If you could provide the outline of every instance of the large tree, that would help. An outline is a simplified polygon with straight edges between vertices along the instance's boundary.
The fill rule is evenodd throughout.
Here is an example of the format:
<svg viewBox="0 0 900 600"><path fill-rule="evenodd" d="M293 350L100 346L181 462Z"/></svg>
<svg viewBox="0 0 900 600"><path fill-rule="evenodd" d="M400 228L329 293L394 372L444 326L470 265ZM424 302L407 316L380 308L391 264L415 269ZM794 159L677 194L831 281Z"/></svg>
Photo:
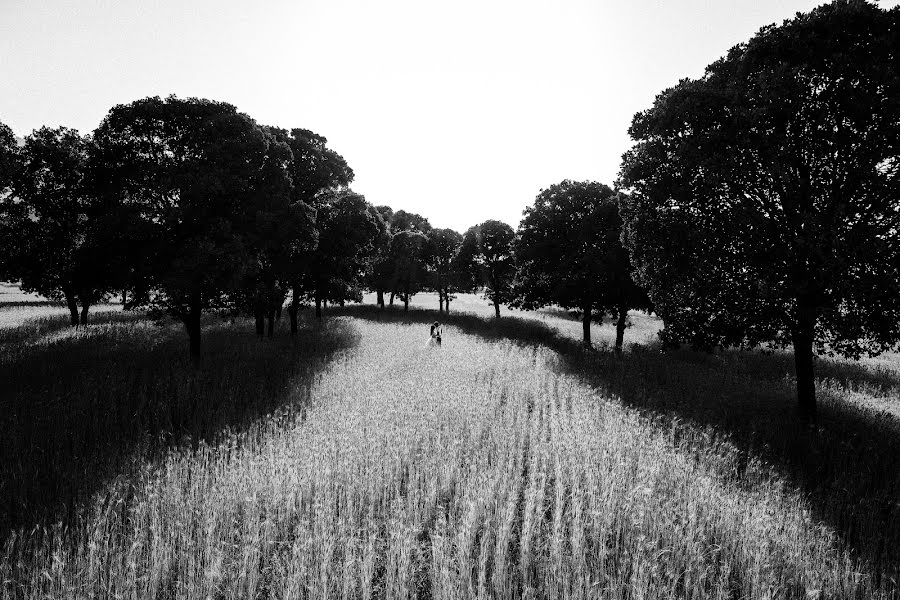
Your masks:
<svg viewBox="0 0 900 600"><path fill-rule="evenodd" d="M314 209L305 202L294 197L291 176L294 158L288 142L289 136L285 130L272 127L263 127L267 147L266 156L261 168L255 177L248 208L244 213L249 220L240 227L246 234L246 241L252 259L241 288L236 295L239 309L254 316L258 335L262 336L267 328L269 337L273 335L275 319L290 289L295 259L299 254L311 252L315 247L317 237Z"/></svg>
<svg viewBox="0 0 900 600"><path fill-rule="evenodd" d="M351 183L355 174L340 154L327 147L327 139L323 136L302 128L293 128L287 141L292 151L292 160L289 167L292 183L292 198L295 203L301 203L317 208L330 199L330 193ZM312 253L312 249L299 249L293 254L290 281L292 292L292 299L289 309L292 333L296 334L298 329L297 314L301 302L308 294L304 287L304 280L308 280L309 262L317 259Z"/></svg>
<svg viewBox="0 0 900 600"><path fill-rule="evenodd" d="M329 301L342 303L346 300L360 301L363 278L370 253L379 234L377 220L363 196L348 190L340 190L327 195L320 203L316 215L316 228L318 232L318 245L310 255L300 285L305 297L314 300L317 319L322 317L322 301Z"/></svg>
<svg viewBox="0 0 900 600"><path fill-rule="evenodd" d="M515 266L513 258L513 242L516 234L510 225L500 221L488 220L480 224L469 228L464 235L457 261L462 271L466 272L469 283L466 287L485 285L485 297L494 305L496 318L500 318L500 305L509 301L510 292L515 272Z"/></svg>
<svg viewBox="0 0 900 600"><path fill-rule="evenodd" d="M28 136L19 152L20 164L12 180L11 189L1 201L0 215L6 237L11 239L6 249L6 271L19 281L23 290L37 293L49 298L64 300L69 308L72 325L87 323L89 308L104 297L108 281L103 263L103 253L96 242L98 204L87 182L86 174L92 143L89 136L82 136L75 130L63 127L55 128L42 127Z"/></svg>
<svg viewBox="0 0 900 600"><path fill-rule="evenodd" d="M897 344L900 334L900 94L900 7L887 11L859 0L833 2L778 26L769 26L710 66L700 80L686 80L659 95L652 108L636 115L629 133L637 143L625 156L620 181L633 192L622 203L627 242L641 283L647 287L670 340L704 346L793 345L800 413L815 417L814 353L835 353L854 358L866 353L873 355Z"/></svg>
<svg viewBox="0 0 900 600"><path fill-rule="evenodd" d="M264 174L270 149L265 132L254 121L228 104L202 99L181 99L171 96L165 99L153 97L113 107L94 133L98 148L97 177L106 195L120 206L133 208L128 214L140 223L141 237L132 241L141 249L142 260L133 266L134 304L148 306L154 314L168 313L183 322L189 336L191 357L198 360L201 348L201 318L203 311L229 308L231 293L238 288L253 265L247 225L254 222L260 177L271 187L274 173Z"/></svg>
<svg viewBox="0 0 900 600"><path fill-rule="evenodd" d="M450 302L458 288L459 277L457 276L455 259L462 244L463 236L453 229L433 229L428 235L428 240L425 247L424 259L428 280L428 287L437 292L439 297L439 312L443 312L444 308L449 312Z"/></svg>
<svg viewBox="0 0 900 600"><path fill-rule="evenodd" d="M551 304L570 309L579 309L582 313L584 343L591 344L590 324L595 315L601 320L604 313L610 313L617 322L616 350L621 351L629 309L648 309L649 301L645 292L633 282L628 254L620 240L622 224L618 208L618 195L608 186L595 182L577 182L566 180L538 193L533 206L527 208L520 224L514 249L518 271L515 282L513 306L531 310Z"/></svg>
<svg viewBox="0 0 900 600"><path fill-rule="evenodd" d="M424 233L415 229L406 229L398 232L392 236L389 251L389 260L392 270L392 276L391 299L397 294L404 303L404 311L408 311L410 298L420 291L425 283L425 267L424 258L425 250L428 239Z"/></svg>

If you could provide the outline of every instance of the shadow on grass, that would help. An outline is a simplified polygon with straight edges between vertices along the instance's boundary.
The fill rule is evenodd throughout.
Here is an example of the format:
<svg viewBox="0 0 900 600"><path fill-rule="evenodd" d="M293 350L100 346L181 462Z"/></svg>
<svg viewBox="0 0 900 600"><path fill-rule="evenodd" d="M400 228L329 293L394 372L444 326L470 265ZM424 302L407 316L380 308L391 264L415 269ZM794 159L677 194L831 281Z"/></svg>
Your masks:
<svg viewBox="0 0 900 600"><path fill-rule="evenodd" d="M98 314L94 324L78 331L57 329L41 338L30 337L0 353L0 480L0 540L12 530L60 520L71 525L76 519L80 509L111 477L128 476L142 462L175 445L195 444L213 440L224 431L240 431L266 415L288 416L308 403L314 377L339 350L355 346L357 337L352 326L344 320L321 327L305 323L295 339L283 331L271 339L257 339L251 325L243 321L230 325L212 317L204 325L202 366L194 369L187 357L187 337L179 325L157 326L131 313Z"/></svg>
<svg viewBox="0 0 900 600"><path fill-rule="evenodd" d="M615 396L676 432L687 423L725 434L741 452L741 471L752 456L764 459L803 491L816 517L834 529L874 576L876 586L897 589L900 581L900 425L895 418L859 407L845 400L847 390L861 389L871 393L900 398L900 378L896 372L871 370L858 364L822 358L817 361L820 418L815 428L804 424L797 418L792 354L730 351L709 354L683 350L662 352L656 346L631 345L621 358L605 347L587 351L580 342L536 320L506 316L498 321L468 314L440 314L440 320L467 333L494 340L507 339L521 344L546 346L560 354L560 368L609 395ZM362 305L334 312L371 320L427 325L435 319L435 311L423 310L397 311Z"/></svg>

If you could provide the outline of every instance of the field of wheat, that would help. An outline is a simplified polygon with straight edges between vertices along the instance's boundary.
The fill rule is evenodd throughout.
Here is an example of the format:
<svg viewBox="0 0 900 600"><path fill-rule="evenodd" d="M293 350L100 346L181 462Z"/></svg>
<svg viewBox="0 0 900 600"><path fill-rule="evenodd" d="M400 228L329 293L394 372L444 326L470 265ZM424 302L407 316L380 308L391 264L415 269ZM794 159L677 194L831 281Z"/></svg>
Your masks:
<svg viewBox="0 0 900 600"><path fill-rule="evenodd" d="M764 437L746 438L693 414L660 409L653 382L664 376L650 341L651 318L636 315L631 347L623 359L601 349L607 328L598 327L601 350L589 352L563 345L569 328L580 333L580 325L552 312L493 324L472 313L447 319L441 348L425 347L431 312L362 309L331 311L322 325L307 320L298 339L256 340L249 323L208 322L204 374L184 363L183 335L176 325L158 326L113 310L97 324L74 332L53 315L0 326L5 440L0 478L4 493L0 594L4 598L838 598L897 597L891 564L896 550L863 547L834 514L882 529L881 546L894 542L897 514L874 518L862 498L854 509L845 502L829 511L805 480L790 469L790 458ZM708 361L732 361L718 388L743 413L760 401L737 398L746 374L779 368L778 358L676 358L691 371L680 381L667 373L668 385L685 387L680 396L716 393L715 378L700 379ZM892 372L873 369L866 384L827 364L821 384L827 422L832 387L883 400L889 413L866 407L889 421ZM869 462L888 470L895 456L890 445ZM898 485L895 478L869 492L891 497ZM850 486L839 462L829 482ZM863 472L866 457L850 456Z"/></svg>

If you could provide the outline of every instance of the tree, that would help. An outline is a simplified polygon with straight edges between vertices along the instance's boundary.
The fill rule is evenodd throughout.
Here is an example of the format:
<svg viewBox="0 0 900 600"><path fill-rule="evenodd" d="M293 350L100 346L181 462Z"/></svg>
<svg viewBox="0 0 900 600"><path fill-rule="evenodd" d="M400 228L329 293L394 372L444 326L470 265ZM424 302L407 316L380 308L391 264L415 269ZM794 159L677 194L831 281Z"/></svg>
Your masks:
<svg viewBox="0 0 900 600"><path fill-rule="evenodd" d="M0 122L0 280L14 279L12 258L18 253L18 245L21 239L19 232L15 229L14 224L20 222L22 218L23 208L19 200L12 195L12 185L21 165L20 155L16 138L10 128L4 124Z"/></svg>
<svg viewBox="0 0 900 600"><path fill-rule="evenodd" d="M390 261L390 247L392 236L390 225L393 212L389 206L370 206L370 212L378 229L378 233L373 241L373 247L368 257L365 278L365 283L368 289L376 291L376 301L379 307L384 308L384 294L391 286L393 272Z"/></svg>
<svg viewBox="0 0 900 600"><path fill-rule="evenodd" d="M322 317L321 307L324 300L343 303L346 299L361 301L361 286L367 260L379 232L377 221L364 197L349 190L330 193L320 204L316 216L316 227L318 231L318 244L306 265L301 284L305 296L314 300L317 319Z"/></svg>
<svg viewBox="0 0 900 600"><path fill-rule="evenodd" d="M457 288L458 277L456 277L454 260L462 244L463 236L452 229L432 229L429 235L424 254L424 260L429 280L429 286L439 294L439 312L443 312L445 304L448 313L450 301Z"/></svg>
<svg viewBox="0 0 900 600"><path fill-rule="evenodd" d="M424 265L424 252L428 239L425 234L414 229L405 229L397 233L392 237L389 251L390 263L393 269L391 295L397 295L404 301L404 311L408 311L410 298L421 290L425 278Z"/></svg>
<svg viewBox="0 0 900 600"><path fill-rule="evenodd" d="M62 127L54 129L43 127L26 138L24 146L19 152L20 164L1 209L6 237L15 237L16 241L8 245L6 270L16 279L20 280L22 289L53 299L64 299L70 310L71 325L86 324L90 307L105 296L105 275L101 255L93 239L96 229L95 216L98 206L86 183L86 171L92 143L90 137L81 135L75 130Z"/></svg>
<svg viewBox="0 0 900 600"><path fill-rule="evenodd" d="M515 270L512 248L515 232L508 224L494 220L488 220L466 231L460 248L458 264L467 274L469 285L478 285L483 282L487 286L485 296L494 305L496 318L500 319L500 303L507 301Z"/></svg>
<svg viewBox="0 0 900 600"><path fill-rule="evenodd" d="M340 187L350 185L355 175L341 155L327 147L327 138L306 129L293 128L287 141L292 151L292 159L289 170L292 182L292 198L295 203L303 203L317 209L328 197L328 193ZM292 261L292 272L290 278L292 293L292 301L289 307L292 335L298 332L297 314L301 301L306 296L303 285L303 280L306 275L309 261L314 260L309 251L301 249L295 252Z"/></svg>
<svg viewBox="0 0 900 600"><path fill-rule="evenodd" d="M250 201L251 210L246 213L250 220L241 227L247 234L247 244L252 256L251 263L242 286L236 296L237 303L243 312L252 314L255 318L257 335L263 336L267 329L269 338L273 335L275 319L290 288L293 262L298 254L312 251L317 243L314 209L302 200L292 198L292 181L289 175L293 162L293 155L288 142L289 138L286 130L270 127L263 127L267 151L262 167L255 178Z"/></svg>
<svg viewBox="0 0 900 600"><path fill-rule="evenodd" d="M395 212L385 206L390 213L389 221L392 245L388 248L388 258L385 272L389 273L388 280L391 293L389 302L392 306L395 296L399 295L404 301L406 311L410 297L419 291L425 283L424 246L422 240L427 238L433 228L426 218L418 214L399 210ZM399 233L418 233L422 236L404 237L393 244L393 240Z"/></svg>
<svg viewBox="0 0 900 600"><path fill-rule="evenodd" d="M638 144L625 155L620 180L633 191L621 204L626 224L625 238L635 264L638 281L646 286L665 324L666 339L701 346L794 346L799 412L807 418L815 418L814 355L825 351L853 358L880 353L900 341L900 211L900 71L900 8L886 11L860 0L830 3L778 26L769 26L713 64L700 80L686 80L659 95L651 109L636 115L629 133Z"/></svg>
<svg viewBox="0 0 900 600"><path fill-rule="evenodd" d="M201 349L201 318L203 311L228 309L233 291L238 289L253 264L247 226L254 221L258 178L275 176L263 173L270 150L265 133L254 121L228 104L202 99L181 99L171 96L163 100L156 96L112 108L94 134L98 147L97 171L107 195L120 206L134 208L128 214L139 223L140 238L134 240L144 259L132 267L133 305L147 306L155 316L167 313L183 322L188 334L192 359L199 359Z"/></svg>
<svg viewBox="0 0 900 600"><path fill-rule="evenodd" d="M527 208L519 228L514 249L518 270L514 286L513 306L531 310L552 304L568 309L579 309L582 313L584 344L591 344L590 325L594 314L610 313L617 321L616 350L621 352L628 310L649 308L649 301L645 292L632 281L629 257L620 240L622 224L618 208L618 195L608 186L594 182L577 182L566 180L543 191L536 197L534 206Z"/></svg>

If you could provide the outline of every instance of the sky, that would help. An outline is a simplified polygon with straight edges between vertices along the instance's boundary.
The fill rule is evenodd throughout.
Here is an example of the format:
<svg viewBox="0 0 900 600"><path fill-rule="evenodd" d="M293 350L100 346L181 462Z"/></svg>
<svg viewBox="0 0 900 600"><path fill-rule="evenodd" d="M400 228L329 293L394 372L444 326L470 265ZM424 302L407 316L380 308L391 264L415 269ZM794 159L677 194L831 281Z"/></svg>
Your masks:
<svg viewBox="0 0 900 600"><path fill-rule="evenodd" d="M766 25L812 9L823 0L458 0L440 3L427 0L77 0L0 0L0 120L23 137L42 125L72 127L88 134L113 106L149 96L201 97L229 102L262 124L310 129L326 137L357 174L351 187L372 203L422 214L436 227L467 228L490 218L505 221L515 227L540 190L564 179L593 180L612 185L630 141L627 131L634 114L651 106L655 95L686 77L699 77L710 63ZM900 0L882 0L878 5L889 9Z"/></svg>

